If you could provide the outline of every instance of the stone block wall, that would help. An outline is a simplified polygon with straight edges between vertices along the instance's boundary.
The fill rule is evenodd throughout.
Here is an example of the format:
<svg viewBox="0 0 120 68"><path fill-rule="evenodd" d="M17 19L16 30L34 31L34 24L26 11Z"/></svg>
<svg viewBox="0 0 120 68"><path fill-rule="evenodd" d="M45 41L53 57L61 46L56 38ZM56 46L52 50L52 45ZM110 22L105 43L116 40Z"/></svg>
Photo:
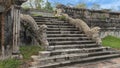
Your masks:
<svg viewBox="0 0 120 68"><path fill-rule="evenodd" d="M65 13L66 13L70 16L74 18L79 18L85 21L88 25L88 26L92 28L92 27L99 26L101 28L102 28L100 35L101 38L105 37L107 35L112 35L118 37L120 37L120 32L119 34L120 30L120 12L113 12L106 10L93 10L81 8L81 9L76 8L72 7L67 7L63 5L58 5L57 7L58 9L62 9L62 12Z"/></svg>
<svg viewBox="0 0 120 68"><path fill-rule="evenodd" d="M109 35L113 36L118 37L120 38L120 29L116 29L112 28L114 29L101 29L101 30L100 34L99 34L101 38L103 38Z"/></svg>

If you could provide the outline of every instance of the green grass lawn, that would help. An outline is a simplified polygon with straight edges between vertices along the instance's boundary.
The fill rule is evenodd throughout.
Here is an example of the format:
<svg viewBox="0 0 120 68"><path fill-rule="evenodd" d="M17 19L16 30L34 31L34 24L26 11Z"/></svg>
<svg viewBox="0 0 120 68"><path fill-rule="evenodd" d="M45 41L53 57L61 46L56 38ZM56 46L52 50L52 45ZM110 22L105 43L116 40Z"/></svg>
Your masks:
<svg viewBox="0 0 120 68"><path fill-rule="evenodd" d="M104 46L108 46L116 49L120 49L120 38L119 38L112 36L108 36L102 39L102 45Z"/></svg>

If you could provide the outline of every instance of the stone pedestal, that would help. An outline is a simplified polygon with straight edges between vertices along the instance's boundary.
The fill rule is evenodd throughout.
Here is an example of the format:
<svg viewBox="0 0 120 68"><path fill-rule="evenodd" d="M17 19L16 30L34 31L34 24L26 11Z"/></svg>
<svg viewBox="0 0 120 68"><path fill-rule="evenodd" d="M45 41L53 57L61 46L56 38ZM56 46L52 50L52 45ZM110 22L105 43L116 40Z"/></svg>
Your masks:
<svg viewBox="0 0 120 68"><path fill-rule="evenodd" d="M20 8L22 4L23 3L27 1L28 0L14 0L15 2L16 3L12 6L11 15L12 13L13 25L13 55L16 54L14 55L21 53L19 52L20 38Z"/></svg>

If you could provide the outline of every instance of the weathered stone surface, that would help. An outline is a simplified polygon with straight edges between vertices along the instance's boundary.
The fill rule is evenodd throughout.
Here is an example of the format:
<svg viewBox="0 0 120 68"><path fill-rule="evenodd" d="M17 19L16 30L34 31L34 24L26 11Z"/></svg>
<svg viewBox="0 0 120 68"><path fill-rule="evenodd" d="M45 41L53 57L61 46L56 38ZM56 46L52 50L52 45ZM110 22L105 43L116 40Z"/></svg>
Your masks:
<svg viewBox="0 0 120 68"><path fill-rule="evenodd" d="M48 57L50 56L51 52L47 51L41 51L40 50L39 55L41 58Z"/></svg>
<svg viewBox="0 0 120 68"><path fill-rule="evenodd" d="M20 60L24 58L23 57L20 53L19 55L12 55L11 58L14 59Z"/></svg>
<svg viewBox="0 0 120 68"><path fill-rule="evenodd" d="M5 7L0 5L0 13L4 11L5 9Z"/></svg>
<svg viewBox="0 0 120 68"><path fill-rule="evenodd" d="M31 58L36 61L38 58L39 60L39 56L33 55L32 54Z"/></svg>
<svg viewBox="0 0 120 68"><path fill-rule="evenodd" d="M41 25L39 29L37 34L41 35L40 36L40 40L42 41L40 41L42 46L46 49L48 48L49 44L47 40L47 38L46 31L48 27L45 25Z"/></svg>
<svg viewBox="0 0 120 68"><path fill-rule="evenodd" d="M21 14L21 24L23 28L22 29L23 30L23 33L26 33L26 35L28 35L30 38L34 39L35 38L35 39L39 43L39 45L42 45L42 46L44 49L47 49L48 46L49 44L47 40L46 30L47 30L47 26L46 25L42 25L39 28L37 24L35 21L30 15L24 15L24 14ZM25 36L24 36L25 37ZM29 39L30 40L30 39ZM30 42L31 42L31 41Z"/></svg>
<svg viewBox="0 0 120 68"><path fill-rule="evenodd" d="M86 62L89 61L90 63L95 60L100 60L109 58L116 57L120 56L117 52L106 47L102 47L102 46L96 44L96 42L91 39L77 39L79 38L86 37L88 38L83 31L79 33L74 32L74 30L71 30L69 29L75 29L75 27L73 28L73 25L69 25L65 23L64 22L60 24L56 22L57 23L53 22L55 23L48 23L47 21L46 25L48 26L47 33L47 39L49 43L48 51L45 55L44 51L43 53L39 55L39 57L43 55L44 56L36 60L37 64L37 65L33 67L40 68L58 68L59 66L63 66L67 64L69 65L77 62L78 64L78 62L82 63L86 61ZM61 33L63 30L63 32L66 31L71 31L70 33L66 34ZM75 30L76 31L80 32L79 31L79 30ZM38 25L40 25L39 23ZM68 28L69 30L67 30ZM92 46L94 47L91 47Z"/></svg>
<svg viewBox="0 0 120 68"><path fill-rule="evenodd" d="M100 28L99 27L95 27L91 29L90 28L83 20L79 19L74 19L70 17L66 14L61 14L66 17L66 18L69 22L77 27L81 30L89 37L96 41L96 42L99 46L101 43L101 39L99 38L99 34L98 34L100 30Z"/></svg>
<svg viewBox="0 0 120 68"><path fill-rule="evenodd" d="M67 14L71 17L76 19L77 18L84 20L89 26L90 27L92 27L90 28L98 26L103 29L101 30L100 34L100 37L103 38L107 35L107 36L110 35L120 37L120 34L115 33L120 31L115 31L118 30L119 30L120 26L119 28L120 24L119 25L120 20L120 13L118 12L113 12L106 10L108 11L104 10L92 10L79 8L69 7L65 6L63 7L64 6L58 8L59 7L57 7L60 11L61 8L62 10L61 9L62 13L66 13ZM60 14L59 12L58 15ZM113 28L111 29L108 28Z"/></svg>

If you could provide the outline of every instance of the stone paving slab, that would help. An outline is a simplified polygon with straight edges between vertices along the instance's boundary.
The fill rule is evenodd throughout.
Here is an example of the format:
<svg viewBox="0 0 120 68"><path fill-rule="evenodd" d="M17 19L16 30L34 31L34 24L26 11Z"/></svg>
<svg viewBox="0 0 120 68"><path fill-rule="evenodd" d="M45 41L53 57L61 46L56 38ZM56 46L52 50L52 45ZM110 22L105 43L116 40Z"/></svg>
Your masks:
<svg viewBox="0 0 120 68"><path fill-rule="evenodd" d="M85 63L81 64L75 64L67 66L61 67L56 67L59 68L120 68L120 58L114 58L116 59L112 59L100 61L96 62L88 63L83 64Z"/></svg>

